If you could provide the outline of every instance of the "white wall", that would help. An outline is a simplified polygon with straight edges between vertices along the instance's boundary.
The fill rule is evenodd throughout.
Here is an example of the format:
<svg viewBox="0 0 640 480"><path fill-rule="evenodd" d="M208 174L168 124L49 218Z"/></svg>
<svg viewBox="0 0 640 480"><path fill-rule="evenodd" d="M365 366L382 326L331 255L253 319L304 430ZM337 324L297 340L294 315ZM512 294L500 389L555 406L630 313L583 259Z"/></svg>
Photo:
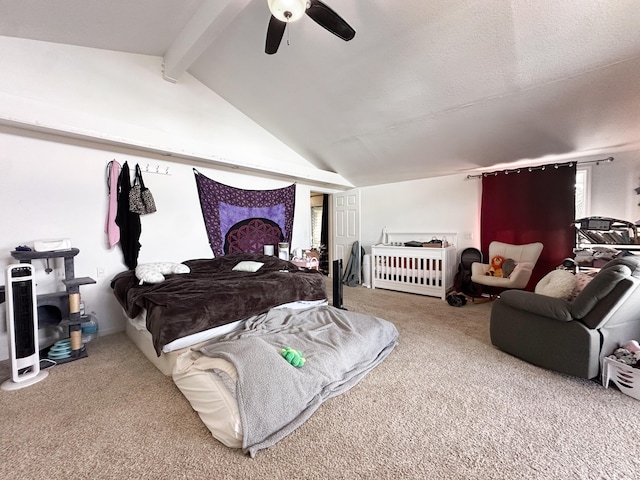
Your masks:
<svg viewBox="0 0 640 480"><path fill-rule="evenodd" d="M361 188L362 213L361 217L362 245L369 254L370 246L382 241L382 230L386 226L389 232L415 233L432 232L458 232L458 252L468 247L480 248L480 215L482 184L481 179L467 179L466 174L449 176ZM640 195L636 194L634 189L640 186L640 151L617 153L614 162L591 166L590 215L609 217L634 222L640 221ZM586 161L602 157L578 159Z"/></svg>
<svg viewBox="0 0 640 480"><path fill-rule="evenodd" d="M0 77L0 123L15 126L27 126L43 131L60 133L77 138L99 139L109 144L134 146L158 153L169 153L175 157L204 159L226 166L232 165L255 169L265 173L287 175L304 180L323 181L342 186L351 185L337 174L320 170L277 139L190 75L185 73L176 84L162 80L162 58L0 36L0 49L3 61L3 73Z"/></svg>
<svg viewBox="0 0 640 480"><path fill-rule="evenodd" d="M108 285L115 274L126 269L119 246L112 250L107 249L104 227L106 212L106 164L113 159L131 165L170 167L171 176L147 174L144 179L155 198L159 211L142 219L140 262L177 261L212 256L199 205L192 166L211 178L236 187L250 189L280 188L298 180L292 247L310 247L309 178L316 191L332 192L330 185L350 184L336 174L319 170L188 74L177 85L162 80L160 58L17 39L0 36L4 75L0 76L0 233L0 268L15 262L9 252L22 244L33 245L34 239L67 238L81 251L75 260L76 276L91 276L98 283L80 288L87 310L96 312L101 335L119 331L124 328L123 315ZM44 274L45 261L35 261L38 293L64 290L56 273ZM0 360L8 357L4 321L0 321ZM0 285L5 283L5 274L0 274ZM0 314L4 319L4 304L0 304ZM164 156L157 152L170 152L173 156ZM98 267L105 275L97 278ZM61 260L54 265L61 270Z"/></svg>
<svg viewBox="0 0 640 480"><path fill-rule="evenodd" d="M634 189L640 186L640 152L636 151L616 154L613 162L591 166L591 204L590 215L608 217L634 222L640 222L640 195L636 194Z"/></svg>
<svg viewBox="0 0 640 480"><path fill-rule="evenodd" d="M465 174L451 176L417 180L377 186L365 187L361 189L361 202L362 206L361 219L362 245L369 254L370 246L382 241L382 230L386 227L389 232L408 233L451 232L458 233L458 250L479 245L479 212L481 188L481 179L467 179Z"/></svg>
<svg viewBox="0 0 640 480"><path fill-rule="evenodd" d="M0 128L0 163L2 170L0 181L0 205L4 206L0 219L0 267L4 273L6 265L17 262L9 255L16 246L25 244L31 246L36 239L70 238L80 252L75 258L75 276L90 276L98 283L81 287L81 294L88 311L95 311L102 335L124 329L123 314L111 291L110 280L116 274L126 269L119 245L109 250L104 229L107 208L106 165L110 160L127 161L132 169L137 163L170 168L171 176L145 174L143 178L155 197L158 212L141 217L142 228L139 263L164 261L179 262L190 259L212 257L199 203L192 167L186 164L172 163L128 153L97 148L85 142L69 143L48 135L22 135L16 129ZM201 173L220 182L240 188L253 189L281 188L292 182L197 166ZM291 247L309 248L310 244L310 187L297 182L295 218ZM62 272L62 260L55 260L56 272L44 274L45 260L34 260L38 294L64 290L56 273ZM5 336L0 334L0 358L7 358ZM104 277L98 277L98 268L104 270ZM5 331L4 322L0 322L0 331ZM3 273L0 284L6 283Z"/></svg>

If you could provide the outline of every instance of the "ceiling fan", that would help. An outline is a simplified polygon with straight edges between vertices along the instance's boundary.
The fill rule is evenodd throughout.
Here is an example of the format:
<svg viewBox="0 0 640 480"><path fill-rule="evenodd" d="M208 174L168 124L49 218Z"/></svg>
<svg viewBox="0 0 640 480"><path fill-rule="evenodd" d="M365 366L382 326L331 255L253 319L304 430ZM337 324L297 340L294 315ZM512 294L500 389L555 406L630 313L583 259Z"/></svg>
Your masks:
<svg viewBox="0 0 640 480"><path fill-rule="evenodd" d="M265 53L270 54L276 53L288 23L299 20L305 14L325 29L342 39L348 41L355 37L355 30L333 10L321 1L317 0L268 0L271 17L268 26L265 47Z"/></svg>

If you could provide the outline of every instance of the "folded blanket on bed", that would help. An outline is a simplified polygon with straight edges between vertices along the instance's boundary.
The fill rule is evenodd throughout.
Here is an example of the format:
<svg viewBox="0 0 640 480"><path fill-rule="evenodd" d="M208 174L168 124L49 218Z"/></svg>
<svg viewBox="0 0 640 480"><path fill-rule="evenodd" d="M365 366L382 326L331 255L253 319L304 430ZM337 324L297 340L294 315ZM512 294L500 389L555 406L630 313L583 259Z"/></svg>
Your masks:
<svg viewBox="0 0 640 480"><path fill-rule="evenodd" d="M392 323L369 315L345 311L326 305L303 310L272 310L248 322L242 331L232 333L201 348L201 352L210 357L226 359L234 365L238 373L236 388L240 416L243 428L243 451L254 457L259 450L270 447L302 425L324 401L350 389L391 352L396 343L398 332ZM307 362L300 368L293 367L281 355L281 350L288 346L301 351Z"/></svg>

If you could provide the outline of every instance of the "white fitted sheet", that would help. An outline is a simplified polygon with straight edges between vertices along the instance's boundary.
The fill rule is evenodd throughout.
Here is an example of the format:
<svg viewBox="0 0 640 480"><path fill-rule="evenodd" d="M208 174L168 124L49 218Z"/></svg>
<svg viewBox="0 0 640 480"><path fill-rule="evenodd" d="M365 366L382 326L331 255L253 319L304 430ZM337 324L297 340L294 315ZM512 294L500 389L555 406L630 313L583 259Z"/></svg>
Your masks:
<svg viewBox="0 0 640 480"><path fill-rule="evenodd" d="M191 350L178 356L173 371L172 377L175 383L209 430L214 438L230 448L242 448L243 433L236 396L231 392L218 372L228 376L229 380L235 385L237 378L237 371L231 363L221 358L210 358L197 351Z"/></svg>

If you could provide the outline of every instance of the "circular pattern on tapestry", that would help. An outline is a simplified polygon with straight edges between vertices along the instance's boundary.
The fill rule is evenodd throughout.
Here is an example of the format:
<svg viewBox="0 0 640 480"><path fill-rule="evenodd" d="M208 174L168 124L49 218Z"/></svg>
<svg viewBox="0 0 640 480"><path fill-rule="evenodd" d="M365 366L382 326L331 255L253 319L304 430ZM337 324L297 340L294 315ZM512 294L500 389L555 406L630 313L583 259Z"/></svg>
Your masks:
<svg viewBox="0 0 640 480"><path fill-rule="evenodd" d="M281 229L276 223L271 220L264 218L248 218L238 222L231 227L225 236L224 251L225 254L236 253L263 253L263 249L264 245L274 245L280 242L284 239Z"/></svg>

